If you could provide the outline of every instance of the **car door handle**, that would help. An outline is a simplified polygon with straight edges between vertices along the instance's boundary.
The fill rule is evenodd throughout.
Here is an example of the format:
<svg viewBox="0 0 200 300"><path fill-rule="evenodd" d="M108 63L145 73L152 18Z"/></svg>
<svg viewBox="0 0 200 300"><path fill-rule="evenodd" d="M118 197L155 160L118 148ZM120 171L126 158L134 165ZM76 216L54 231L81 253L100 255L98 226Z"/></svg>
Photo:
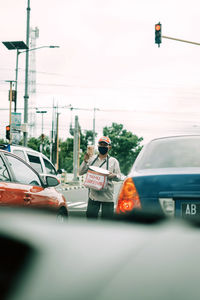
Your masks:
<svg viewBox="0 0 200 300"><path fill-rule="evenodd" d="M31 197L29 195L25 195L24 200L26 202L30 202L31 201Z"/></svg>

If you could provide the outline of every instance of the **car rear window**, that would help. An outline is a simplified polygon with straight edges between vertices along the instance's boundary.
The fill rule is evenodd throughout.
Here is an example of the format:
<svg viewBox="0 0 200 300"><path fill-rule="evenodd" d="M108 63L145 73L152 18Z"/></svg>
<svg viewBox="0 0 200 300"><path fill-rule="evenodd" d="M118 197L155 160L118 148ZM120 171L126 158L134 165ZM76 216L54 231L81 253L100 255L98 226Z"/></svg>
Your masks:
<svg viewBox="0 0 200 300"><path fill-rule="evenodd" d="M175 138L170 138L154 140L148 144L139 160L136 163L135 167L137 170L142 169L170 168L200 167L200 137L178 137L180 138L173 137Z"/></svg>

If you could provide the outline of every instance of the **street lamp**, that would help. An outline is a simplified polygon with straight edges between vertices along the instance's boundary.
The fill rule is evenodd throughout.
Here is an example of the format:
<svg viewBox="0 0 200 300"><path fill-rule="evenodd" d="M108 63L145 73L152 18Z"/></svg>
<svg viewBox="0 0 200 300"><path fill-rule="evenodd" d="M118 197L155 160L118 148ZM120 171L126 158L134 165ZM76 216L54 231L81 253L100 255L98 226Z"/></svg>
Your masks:
<svg viewBox="0 0 200 300"><path fill-rule="evenodd" d="M16 80L15 78L16 82L16 96L17 94L17 90L18 74L18 58L19 54L28 52L37 50L43 48L59 48L59 46L55 46L49 45L51 46L42 46L35 48L28 49L24 51L21 51L17 50L17 54L16 65ZM17 102L17 97L16 100ZM16 110L15 111L16 113Z"/></svg>
<svg viewBox="0 0 200 300"><path fill-rule="evenodd" d="M16 94L15 101L15 106L14 110L16 113L17 107L17 92L18 74L18 60L19 54L28 52L33 51L44 48L59 48L59 46L52 45L46 46L41 46L34 48L29 49L27 45L22 41L12 41L10 42L2 42L7 48L9 50L17 50L16 63L16 69L15 88L15 96ZM27 102L28 96L28 81L27 66L26 69L26 73L25 88L25 92L24 111L24 123L27 124L28 122L28 100ZM25 129L24 136L24 146L26 146L27 142L27 134L26 130L28 129ZM22 50L25 49L24 51L20 51L18 50Z"/></svg>
<svg viewBox="0 0 200 300"><path fill-rule="evenodd" d="M36 113L38 113L42 114L42 135L43 133L43 115L48 112L44 110L39 110L41 111L37 110L36 109Z"/></svg>
<svg viewBox="0 0 200 300"><path fill-rule="evenodd" d="M6 42L2 42L7 49L10 50L17 50L16 63L16 69L15 86L15 103L14 112L16 112L17 102L17 90L18 74L18 57L20 53L23 53L18 50L21 50L25 49L27 50L22 52L26 52L29 49L27 45L22 41L8 41Z"/></svg>
<svg viewBox="0 0 200 300"><path fill-rule="evenodd" d="M25 78L25 87L24 104L24 123L26 127L28 127L28 97L29 99L28 90L28 63L29 51L31 51L43 48L59 48L59 46L40 46L42 47L33 48L25 51L26 53L26 61ZM27 128L26 128L23 134L24 138L23 141L23 145L26 146L27 146L28 128ZM27 35L27 42L28 40L28 33ZM28 31L28 25L27 27L27 33ZM27 43L28 45L28 42Z"/></svg>
<svg viewBox="0 0 200 300"><path fill-rule="evenodd" d="M39 110L41 111L37 110L36 109L36 113L38 113L42 114L42 132L41 136L42 140L42 153L43 151L43 144L44 140L43 127L43 115L48 112L44 110Z"/></svg>
<svg viewBox="0 0 200 300"><path fill-rule="evenodd" d="M59 46L50 45L48 46L42 46L35 48L33 48L29 49L27 45L22 41L10 41L8 42L2 42L6 47L9 50L17 50L16 59L16 63L15 86L15 103L14 112L16 112L17 108L17 94L18 76L18 58L21 53L24 53L36 50L43 48L59 48ZM25 51L20 51L20 50L24 50Z"/></svg>

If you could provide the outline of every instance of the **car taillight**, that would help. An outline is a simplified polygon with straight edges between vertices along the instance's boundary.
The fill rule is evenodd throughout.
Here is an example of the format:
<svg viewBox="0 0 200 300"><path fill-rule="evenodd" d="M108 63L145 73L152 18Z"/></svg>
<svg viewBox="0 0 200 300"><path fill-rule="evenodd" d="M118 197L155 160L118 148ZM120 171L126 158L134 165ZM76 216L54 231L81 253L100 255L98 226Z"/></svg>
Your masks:
<svg viewBox="0 0 200 300"><path fill-rule="evenodd" d="M118 214L123 213L129 212L133 210L135 208L141 208L141 204L140 201L139 196L132 178L127 178L124 182L119 194L118 199L118 201L116 211Z"/></svg>

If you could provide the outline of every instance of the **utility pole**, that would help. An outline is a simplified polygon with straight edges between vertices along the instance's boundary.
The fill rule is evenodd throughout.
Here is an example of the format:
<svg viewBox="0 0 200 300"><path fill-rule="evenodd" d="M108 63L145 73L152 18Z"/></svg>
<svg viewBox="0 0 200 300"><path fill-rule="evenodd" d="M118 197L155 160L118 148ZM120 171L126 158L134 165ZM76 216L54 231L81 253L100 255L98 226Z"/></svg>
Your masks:
<svg viewBox="0 0 200 300"><path fill-rule="evenodd" d="M26 51L26 60L25 77L25 87L24 104L24 123L25 129L23 135L23 145L26 146L27 146L28 128L28 98L29 100L28 91L28 81L29 63L29 51ZM27 23L26 40L26 44L29 48L29 40L30 22L30 0L28 0L27 13Z"/></svg>
<svg viewBox="0 0 200 300"><path fill-rule="evenodd" d="M54 165L55 163L55 156L53 152L54 150L55 133L55 118L56 120L55 114L55 110L56 106L55 108L54 104L53 102L52 113L52 122L51 137L51 146L50 151L51 149L50 154L50 159L53 163Z"/></svg>
<svg viewBox="0 0 200 300"><path fill-rule="evenodd" d="M78 130L78 153L77 166L79 170L80 160L80 130ZM78 127L79 129L79 125L78 123ZM79 172L77 172L78 174L79 176Z"/></svg>
<svg viewBox="0 0 200 300"><path fill-rule="evenodd" d="M93 143L92 143L95 147L95 114L96 110L100 110L98 108L94 108L93 122Z"/></svg>
<svg viewBox="0 0 200 300"><path fill-rule="evenodd" d="M30 27L30 53L29 78L29 97L30 95L29 104L28 116L29 124L29 136L33 137L34 136L36 135L36 127L35 125L36 121L36 117L35 112L33 109L34 106L36 106L36 55L37 51L32 51L31 49L35 49L37 48L36 43L36 41L39 37L39 30L36 26L35 29L31 28Z"/></svg>
<svg viewBox="0 0 200 300"><path fill-rule="evenodd" d="M9 144L13 143L12 142L11 125L12 127L11 123L12 123L11 119L12 107L12 81L10 81L10 85L9 100L9 105L10 103L9 108L9 118L10 132L10 137Z"/></svg>
<svg viewBox="0 0 200 300"><path fill-rule="evenodd" d="M18 111L17 110L17 95L18 81L18 62L19 52L20 54L19 49L17 49L16 62L16 68L15 73L16 71L15 80L15 85L16 97L15 101L14 112Z"/></svg>
<svg viewBox="0 0 200 300"><path fill-rule="evenodd" d="M95 134L96 136L95 129L95 113L97 110L101 110L97 108L93 108L93 129L92 133L93 131L92 138L92 144L95 145ZM71 106L70 105L70 109L73 110L80 110L91 111L92 109L79 108L75 108Z"/></svg>
<svg viewBox="0 0 200 300"><path fill-rule="evenodd" d="M58 171L59 165L59 114L57 111L57 128L56 133L57 131L56 135L57 137L56 144L56 168Z"/></svg>
<svg viewBox="0 0 200 300"><path fill-rule="evenodd" d="M36 110L36 113L42 114L42 131L41 135L42 145L42 154L44 150L44 131L43 133L44 128L44 124L43 115L48 112L45 110Z"/></svg>
<svg viewBox="0 0 200 300"><path fill-rule="evenodd" d="M78 152L79 136L79 127L78 116L75 116L75 120L74 137L74 143L73 147L74 145L73 152L73 172L74 176L73 181L78 181L78 154L79 150Z"/></svg>

